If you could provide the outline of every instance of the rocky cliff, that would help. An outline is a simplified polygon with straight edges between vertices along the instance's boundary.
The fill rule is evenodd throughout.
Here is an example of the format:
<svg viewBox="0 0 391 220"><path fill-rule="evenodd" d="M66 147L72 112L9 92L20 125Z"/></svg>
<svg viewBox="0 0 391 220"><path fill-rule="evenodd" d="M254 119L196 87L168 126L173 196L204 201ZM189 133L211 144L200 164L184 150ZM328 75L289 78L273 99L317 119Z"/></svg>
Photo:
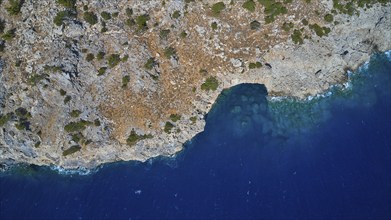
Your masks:
<svg viewBox="0 0 391 220"><path fill-rule="evenodd" d="M6 165L18 163L59 166L67 169L92 168L102 163L124 160L136 160L143 161L160 155L171 156L182 149L183 143L202 131L205 123L203 118L222 90L241 83L260 83L266 86L270 96L290 96L302 98L323 92L333 85L347 82L346 71L357 67L368 59L371 53L391 49L391 4L389 0L326 1L294 0L277 1L273 0L220 1L208 0L199 1L189 0L124 0L102 1L72 0L24 0L2 0L0 6L0 163Z"/></svg>

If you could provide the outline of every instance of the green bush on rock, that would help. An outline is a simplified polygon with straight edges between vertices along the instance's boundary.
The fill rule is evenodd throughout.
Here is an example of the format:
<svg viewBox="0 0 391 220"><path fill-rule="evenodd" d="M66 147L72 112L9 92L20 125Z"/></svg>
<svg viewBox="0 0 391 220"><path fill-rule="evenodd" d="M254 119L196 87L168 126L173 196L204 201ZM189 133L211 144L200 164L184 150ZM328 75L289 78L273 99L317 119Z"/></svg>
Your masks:
<svg viewBox="0 0 391 220"><path fill-rule="evenodd" d="M219 83L217 79L214 77L211 77L207 78L205 82L201 85L201 89L207 91L211 90L214 91L217 89Z"/></svg>

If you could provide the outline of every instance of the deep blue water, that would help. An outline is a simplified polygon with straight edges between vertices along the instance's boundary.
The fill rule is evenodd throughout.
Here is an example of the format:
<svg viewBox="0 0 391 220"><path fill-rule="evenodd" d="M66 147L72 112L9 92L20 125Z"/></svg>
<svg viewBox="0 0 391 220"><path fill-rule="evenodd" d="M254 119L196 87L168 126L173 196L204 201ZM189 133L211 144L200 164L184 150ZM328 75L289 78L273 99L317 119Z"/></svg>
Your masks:
<svg viewBox="0 0 391 220"><path fill-rule="evenodd" d="M264 86L250 84L237 86L222 93L207 118L206 130L194 138L176 158L158 158L145 163L125 162L106 165L95 173L86 176L74 175L61 175L46 168L33 167L15 170L0 177L0 219L144 219L223 219L391 219L391 59L384 54L373 55L367 68L361 68L352 80L352 87L345 90L333 89L333 95L304 102L289 100L268 103Z"/></svg>

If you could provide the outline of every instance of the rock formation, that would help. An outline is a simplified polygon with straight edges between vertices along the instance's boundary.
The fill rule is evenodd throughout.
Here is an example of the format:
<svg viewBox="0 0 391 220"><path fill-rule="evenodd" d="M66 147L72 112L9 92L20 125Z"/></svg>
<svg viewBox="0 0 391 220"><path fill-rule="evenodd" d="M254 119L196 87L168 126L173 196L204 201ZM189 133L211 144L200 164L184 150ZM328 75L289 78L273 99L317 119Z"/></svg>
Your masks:
<svg viewBox="0 0 391 220"><path fill-rule="evenodd" d="M18 163L59 166L68 169L93 168L103 163L125 160L136 160L143 161L160 155L171 156L182 149L184 143L203 130L205 122L203 118L222 90L241 83L260 83L266 86L270 96L289 96L302 98L324 92L333 85L347 82L346 71L357 67L368 59L372 52L389 50L391 46L391 3L387 0L343 1L285 0L280 2L273 0L220 1L208 0L199 1L189 0L124 0L102 1L72 0L44 0L40 1L2 0L0 4L0 133L0 164L6 165Z"/></svg>

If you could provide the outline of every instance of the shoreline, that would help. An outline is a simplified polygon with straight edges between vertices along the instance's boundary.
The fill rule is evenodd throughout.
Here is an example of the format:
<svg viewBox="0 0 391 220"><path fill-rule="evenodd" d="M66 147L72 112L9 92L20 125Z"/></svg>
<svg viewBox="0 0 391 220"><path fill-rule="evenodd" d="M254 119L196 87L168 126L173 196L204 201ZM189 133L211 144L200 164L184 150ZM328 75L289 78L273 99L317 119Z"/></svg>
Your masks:
<svg viewBox="0 0 391 220"><path fill-rule="evenodd" d="M98 166L91 168L85 168L69 169L51 164L52 165L37 165L24 163L10 164L2 164L7 167L0 169L0 175L12 175L16 172L17 173L21 172L24 176L23 171L28 171L33 168L30 166L37 166L41 169L45 169L55 173L59 175L70 176L76 175L80 176L84 176L93 175L98 172L103 168L114 164L123 163L127 163L130 165L137 163L145 164L146 163L154 163L155 161L168 160L172 159L176 161L178 155L182 153L186 149L184 145L191 143L193 138L195 138L198 134L197 133L194 137L182 145L182 149L174 154L170 156L165 156L159 155L159 156L150 158L144 161L134 160L129 160L127 161L121 160L99 164ZM279 103L289 101L298 102L304 104L314 101L316 102L321 100L327 98L337 95L332 91L341 91L343 95L345 93L355 85L353 81L355 76L363 73L360 72L367 69L371 61L369 60L360 65L356 70L349 70L346 74L350 75L347 82L340 84L332 85L328 90L321 94L314 96L315 97L310 96L304 99L300 99L295 97L271 97L267 96L266 99L270 102ZM371 59L372 59L374 55L383 54L391 61L391 50L388 50L384 52L379 52L371 55L370 59Z"/></svg>
<svg viewBox="0 0 391 220"><path fill-rule="evenodd" d="M59 8L55 1L35 3L29 0L22 9L20 19L8 16L7 25L18 27L15 40L7 42L7 49L0 60L6 63L0 73L0 101L2 114L14 114L0 129L0 164L21 163L56 166L69 170L80 168L87 169L118 161L139 161L144 162L157 157L174 157L183 150L183 145L205 129L205 117L222 91L243 83L262 84L267 88L270 100L278 100L285 96L294 99L312 100L318 97L330 95L329 91L336 86L349 87L349 75L346 70L359 68L377 51L387 51L391 49L391 4L376 4L370 9L357 8L357 15L335 14L335 23L327 22L312 10L324 15L332 10L331 1L316 2L306 6L299 2L294 5L286 5L292 14L283 15L271 24L265 23L261 13L248 13L238 2L232 5L220 15L210 16L210 6L192 2L189 11L177 1L166 2L167 6L174 5L181 15L189 12L175 21L170 15L172 8L159 7L159 1L152 0L151 4L136 13L150 12L149 29L142 32L124 28L124 22L129 16L123 11L119 12L119 18L108 21L110 30L102 34L97 30L102 24L83 23L82 16L58 26L52 24L53 12L48 9ZM293 29L283 25L288 21L304 35L301 45L293 42ZM103 8L108 10L115 7L117 3L104 2L100 8L90 5L89 9L97 13ZM244 28L243 24L255 19L259 21L259 29ZM187 35L179 41L176 37L183 29ZM166 56L163 49L172 45L170 56ZM314 31L314 24L324 27L320 33ZM152 68L143 62L153 57ZM96 58L102 51L108 60ZM37 17L30 17L27 12L35 10ZM106 65L106 73L95 75ZM304 13L295 6L304 7L309 13ZM39 30L30 29L35 25L44 26ZM45 53L40 52L43 48L49 48ZM307 25L300 21L307 18ZM118 6L127 3L120 0ZM133 36L125 39L123 34ZM32 30L27 35L23 30ZM24 55L17 51L27 51ZM216 24L218 29L209 26ZM79 1L77 7L82 8ZM157 26L151 24L158 21ZM172 24L168 32L168 24Z"/></svg>

